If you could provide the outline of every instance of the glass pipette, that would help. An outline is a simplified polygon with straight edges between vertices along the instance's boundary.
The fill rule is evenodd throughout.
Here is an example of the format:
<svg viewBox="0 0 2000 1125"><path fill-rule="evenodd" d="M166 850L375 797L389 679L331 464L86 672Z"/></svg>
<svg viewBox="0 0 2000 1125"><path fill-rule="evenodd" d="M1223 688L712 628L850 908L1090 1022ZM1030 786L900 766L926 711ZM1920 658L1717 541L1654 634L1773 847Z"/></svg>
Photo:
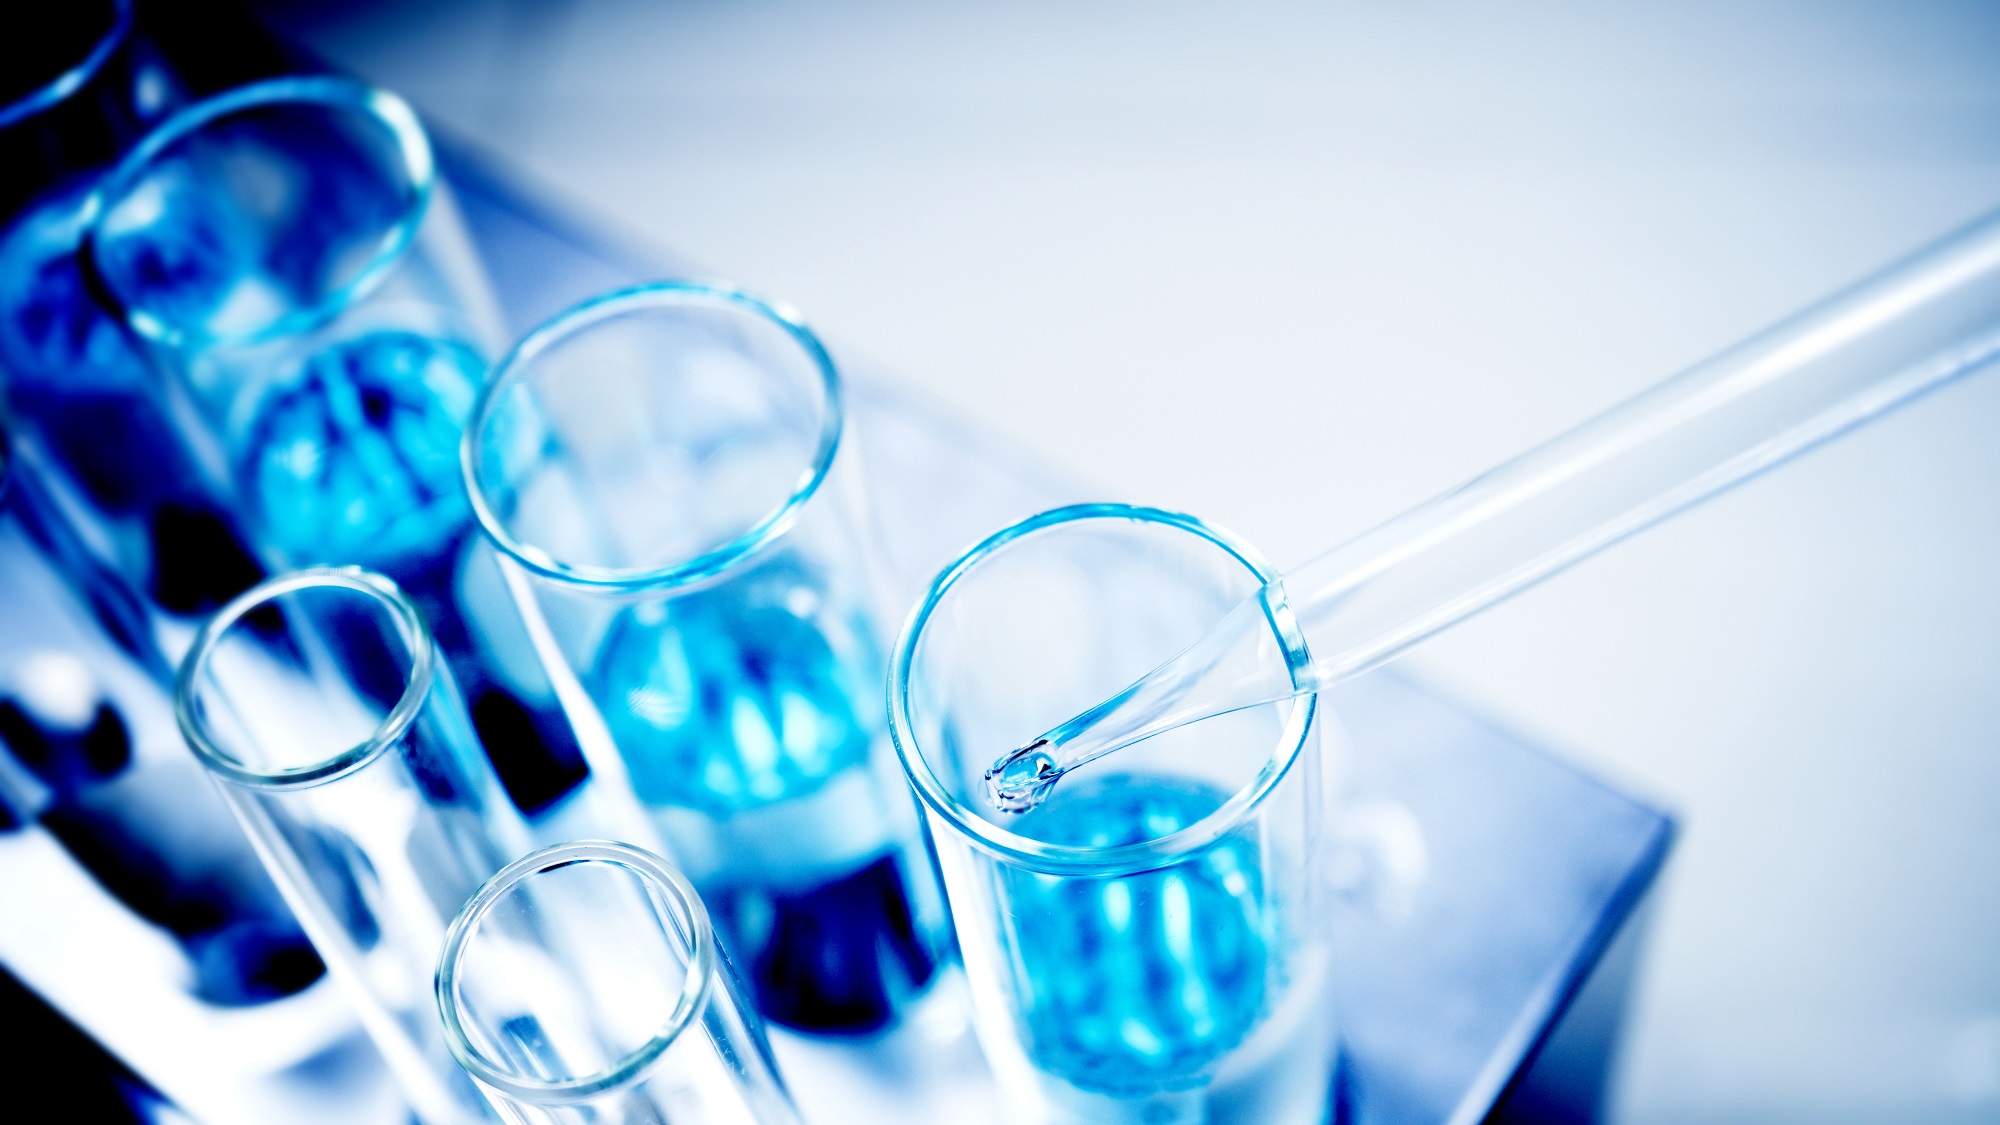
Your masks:
<svg viewBox="0 0 2000 1125"><path fill-rule="evenodd" d="M1381 665L1430 636L1663 519L1949 381L1990 366L2000 355L2000 211L1639 395L1302 565L1235 608L1203 638L1103 702L1000 758L985 774L986 794L999 809L1021 813L1035 807L1066 772L1128 745L1191 722L1315 691ZM1276 634L1304 640L1312 654L1309 672L1294 677L1276 647Z"/></svg>

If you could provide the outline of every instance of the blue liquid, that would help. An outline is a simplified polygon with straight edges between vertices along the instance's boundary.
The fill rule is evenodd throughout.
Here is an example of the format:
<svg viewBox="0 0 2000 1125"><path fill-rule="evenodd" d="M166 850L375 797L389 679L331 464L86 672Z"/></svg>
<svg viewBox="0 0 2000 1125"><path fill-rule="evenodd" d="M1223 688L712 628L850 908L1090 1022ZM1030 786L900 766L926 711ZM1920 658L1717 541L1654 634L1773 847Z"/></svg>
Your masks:
<svg viewBox="0 0 2000 1125"><path fill-rule="evenodd" d="M1120 1096L1139 1096L1200 1085L1205 1069L1241 1042L1257 1023L1265 1005L1268 931L1257 848L1251 840L1228 836L1202 853L1165 869L1116 878L1052 876L1009 867L1004 876L1016 961L1016 987L1034 1064L1080 1088ZM1056 844L1105 847L1151 840L1188 826L1216 809L1228 795L1194 783L1112 776L1080 784L1018 821L1021 834Z"/></svg>
<svg viewBox="0 0 2000 1125"><path fill-rule="evenodd" d="M728 818L810 798L866 767L871 736L854 703L873 700L863 656L841 654L810 615L795 612L791 595L808 587L794 564L778 558L759 574L723 588L627 609L611 625L590 683L642 800L651 806L697 811L727 829ZM860 1032L882 1027L935 974L936 955L914 923L905 873L881 825L865 825L847 835L880 839L844 868L819 872L803 887L798 873L824 865L827 857L801 853L795 871L741 868L700 888L739 967L745 970L763 1013L780 1023L819 1032ZM874 816L874 806L857 809L830 802L823 815Z"/></svg>
<svg viewBox="0 0 2000 1125"><path fill-rule="evenodd" d="M850 675L814 622L791 612L775 597L766 602L733 588L628 608L610 627L596 668L595 687L615 742L626 749L635 790L646 804L685 807L723 816L815 793L841 771L864 764L870 739L851 702Z"/></svg>
<svg viewBox="0 0 2000 1125"><path fill-rule="evenodd" d="M355 563L392 571L448 547L469 516L457 461L460 434L486 367L467 345L402 331L379 331L331 346L310 359L300 380L264 405L245 444L241 474L271 546L293 563Z"/></svg>

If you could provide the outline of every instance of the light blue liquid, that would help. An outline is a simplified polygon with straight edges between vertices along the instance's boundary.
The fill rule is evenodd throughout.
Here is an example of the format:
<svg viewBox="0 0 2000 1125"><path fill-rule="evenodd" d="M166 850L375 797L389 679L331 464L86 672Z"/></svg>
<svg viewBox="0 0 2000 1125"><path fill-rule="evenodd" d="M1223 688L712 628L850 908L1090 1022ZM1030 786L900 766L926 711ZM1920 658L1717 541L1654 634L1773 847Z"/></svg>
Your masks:
<svg viewBox="0 0 2000 1125"><path fill-rule="evenodd" d="M864 765L870 738L853 705L855 680L817 625L781 603L782 583L767 583L771 598L734 586L629 608L612 623L595 667L595 687L616 744L624 748L635 789L647 804L686 807L720 817L816 793L841 771Z"/></svg>
<svg viewBox="0 0 2000 1125"><path fill-rule="evenodd" d="M1208 1067L1241 1042L1257 1023L1265 1007L1269 930L1256 845L1246 838L1226 837L1203 852L1168 868L1120 877L1053 876L1010 867L1003 876L1016 962L1016 986L1033 1062L1041 1069L1085 1090L1119 1096L1141 1096L1200 1085ZM1113 776L1082 782L1017 822L1020 833L1048 842L1076 846L1109 847L1155 839L1194 823L1220 806L1228 795L1191 782Z"/></svg>
<svg viewBox="0 0 2000 1125"><path fill-rule="evenodd" d="M625 609L610 625L590 682L640 798L652 807L690 810L709 818L724 839L734 832L803 830L822 840L759 839L760 863L746 864L732 852L728 869L698 887L765 1016L788 1026L822 1034L862 1034L886 1027L935 975L939 955L917 923L903 864L874 799L859 807L829 798L837 782L874 784L865 771L872 735L858 707L875 703L872 651L852 651L866 634L845 629L847 646L830 641L810 575L782 555L745 578L711 590ZM783 830L767 818L748 828L736 827L781 804L802 819ZM825 838L862 842L852 854L825 855Z"/></svg>
<svg viewBox="0 0 2000 1125"><path fill-rule="evenodd" d="M357 563L391 571L449 547L470 515L458 469L458 441L486 367L476 352L463 343L394 330L375 332L336 344L309 358L302 377L263 406L245 444L241 476L253 500L267 541L292 563Z"/></svg>

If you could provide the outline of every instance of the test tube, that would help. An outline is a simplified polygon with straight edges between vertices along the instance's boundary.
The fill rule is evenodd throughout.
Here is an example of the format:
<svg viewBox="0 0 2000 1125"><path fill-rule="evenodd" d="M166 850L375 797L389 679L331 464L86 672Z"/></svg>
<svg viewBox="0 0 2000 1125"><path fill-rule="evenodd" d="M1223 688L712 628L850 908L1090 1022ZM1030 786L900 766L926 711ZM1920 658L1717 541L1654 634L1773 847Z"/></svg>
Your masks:
<svg viewBox="0 0 2000 1125"><path fill-rule="evenodd" d="M596 773L625 776L707 904L767 1018L796 1029L828 1033L869 1031L890 1024L938 975L941 919L914 833L914 815L883 736L878 703L884 657L869 615L872 596L865 523L848 490L858 485L853 457L836 458L843 425L839 376L825 349L793 313L723 284L661 282L612 293L565 312L526 337L501 364L477 406L463 446L466 481L480 525L503 554L512 589Z"/></svg>
<svg viewBox="0 0 2000 1125"><path fill-rule="evenodd" d="M231 602L202 629L179 671L175 707L185 739L208 768L336 980L341 981L418 1115L430 1125L484 1119L486 1104L449 1054L428 998L428 985L450 920L486 878L530 847L526 825L507 801L474 739L455 685L414 605L385 578L352 568L323 568L274 577Z"/></svg>
<svg viewBox="0 0 2000 1125"><path fill-rule="evenodd" d="M466 692L474 722L512 800L530 816L547 813L578 789L587 772L502 588L491 550L474 533L456 462L461 429L500 340L497 309L420 123L406 103L384 91L336 78L285 78L241 87L186 108L153 132L111 173L93 198L81 251L86 273L180 395L221 476L231 481L259 555L272 566L360 565L389 576L419 605ZM643 831L643 817L596 808L597 832Z"/></svg>
<svg viewBox="0 0 2000 1125"><path fill-rule="evenodd" d="M1325 795L1312 694L1247 709L1131 747L1105 772L1078 776L1026 815L1000 813L985 801L982 778L994 739L1073 712L1188 644L1274 573L1253 550L1227 533L1182 514L1103 503L1057 509L1003 529L943 570L904 627L890 671L890 720L896 746L921 805L973 996L975 1027L1018 1121L1308 1124L1326 1120L1336 1051L1336 1017L1329 993L1330 936L1321 864ZM1311 671L1303 646L1274 621L1271 640L1298 675Z"/></svg>
<svg viewBox="0 0 2000 1125"><path fill-rule="evenodd" d="M505 1120L521 1125L637 1125L670 1121L725 1125L791 1125L799 1121L757 1017L744 1005L732 968L721 951L701 901L685 878L655 855L627 845L585 840L549 847L514 862L493 877L453 920L435 978L436 1002L451 1049Z"/></svg>

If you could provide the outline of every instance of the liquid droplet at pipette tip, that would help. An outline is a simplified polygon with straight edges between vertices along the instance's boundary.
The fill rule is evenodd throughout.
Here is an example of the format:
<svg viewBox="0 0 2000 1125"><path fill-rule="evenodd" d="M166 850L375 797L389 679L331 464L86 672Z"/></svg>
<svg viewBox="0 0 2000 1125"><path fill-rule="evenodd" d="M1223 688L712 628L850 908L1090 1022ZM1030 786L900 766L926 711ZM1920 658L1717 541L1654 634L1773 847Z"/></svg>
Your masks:
<svg viewBox="0 0 2000 1125"><path fill-rule="evenodd" d="M1050 752L1051 741L1044 737L1012 751L982 775L987 797L993 806L1001 811L1016 814L1025 813L1039 806L1065 771Z"/></svg>

